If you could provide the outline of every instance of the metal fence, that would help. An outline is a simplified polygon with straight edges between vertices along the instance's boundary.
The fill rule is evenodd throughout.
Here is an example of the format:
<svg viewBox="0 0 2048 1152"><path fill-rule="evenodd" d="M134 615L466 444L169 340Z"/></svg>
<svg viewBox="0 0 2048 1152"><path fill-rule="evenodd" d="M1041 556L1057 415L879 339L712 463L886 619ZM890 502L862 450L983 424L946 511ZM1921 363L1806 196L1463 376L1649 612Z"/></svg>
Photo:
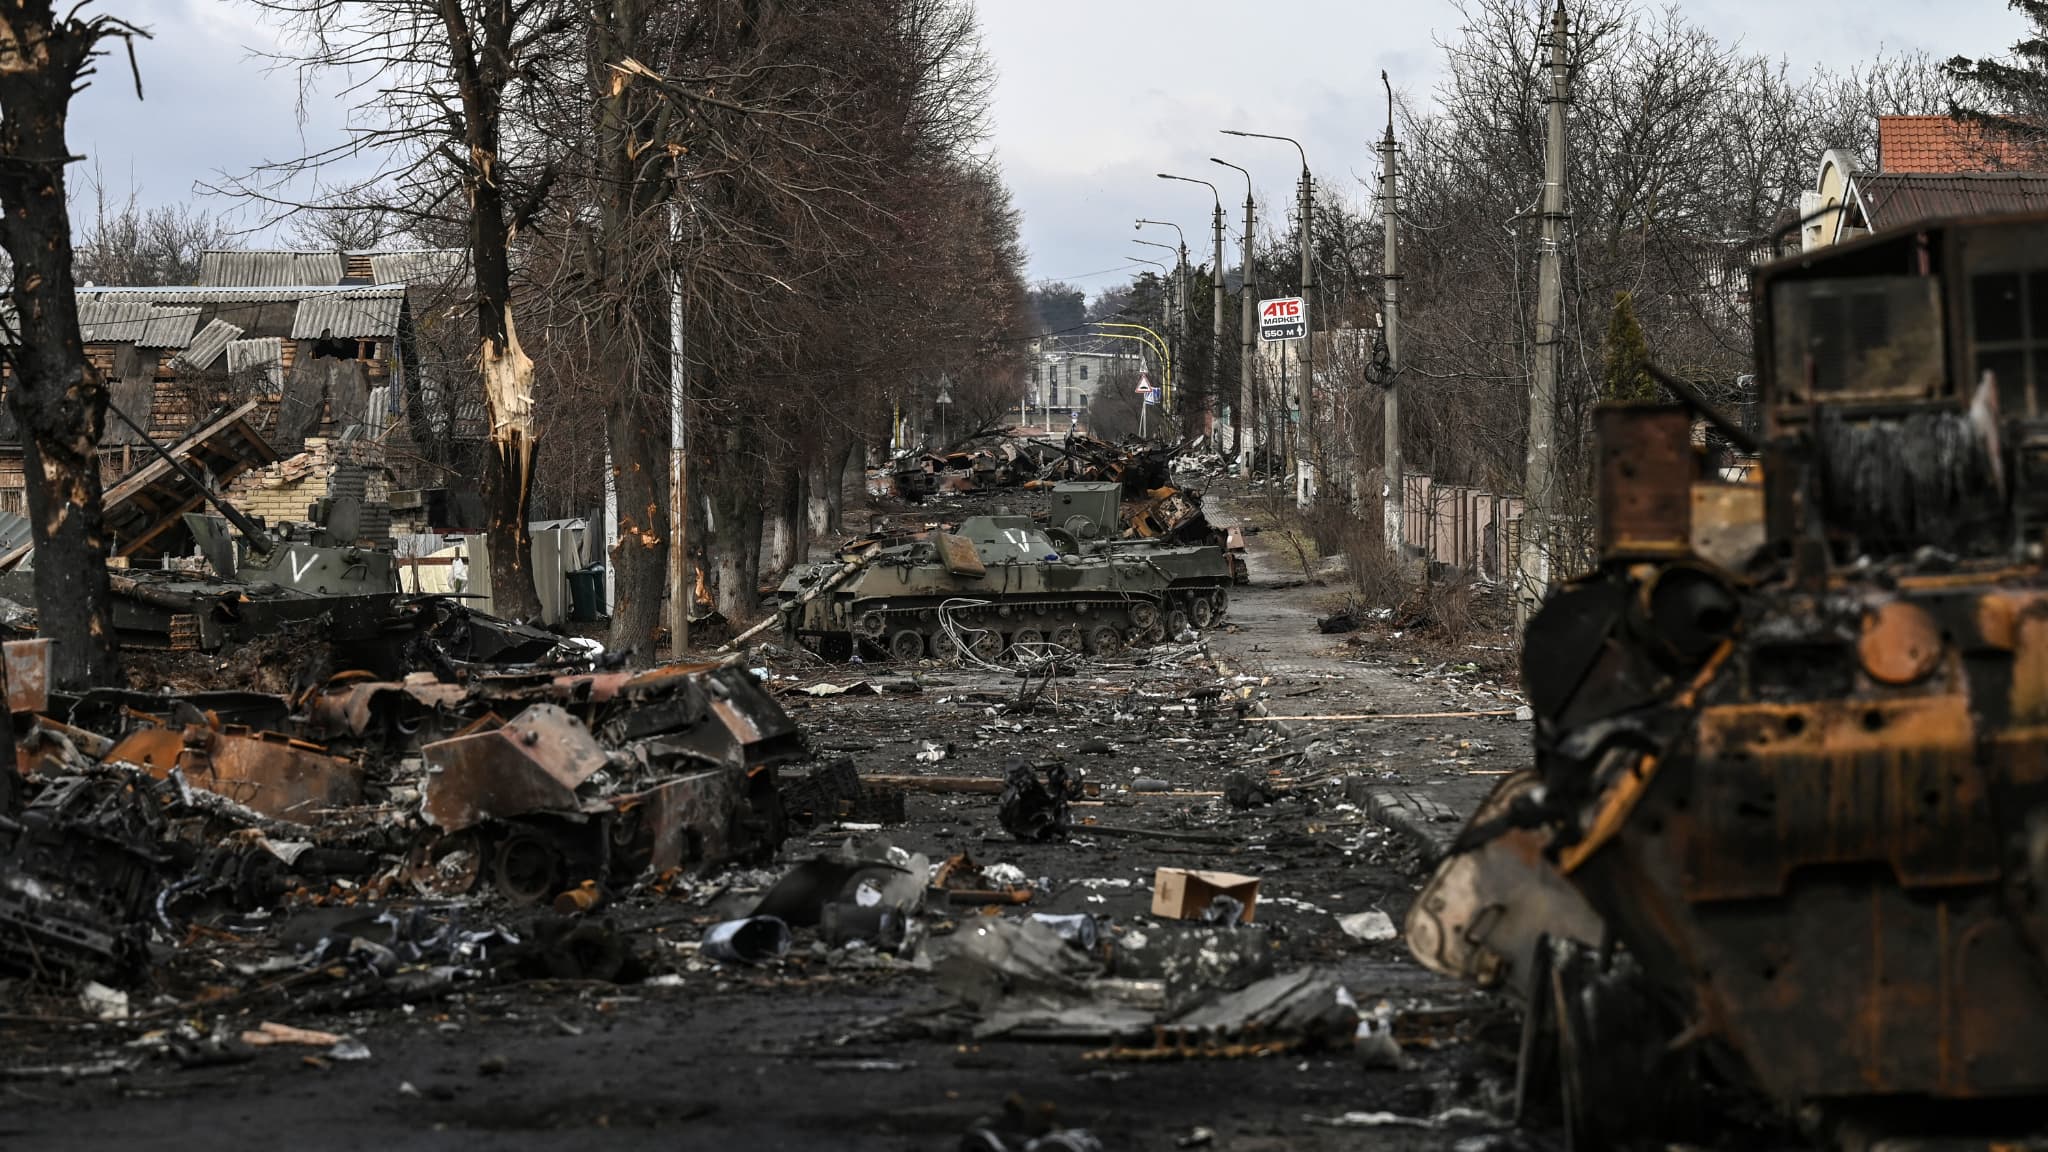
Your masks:
<svg viewBox="0 0 2048 1152"><path fill-rule="evenodd" d="M1410 474L1404 478L1405 542L1433 565L1458 569L1485 583L1498 582L1513 572L1523 505L1522 499L1470 486L1437 483L1425 475Z"/></svg>

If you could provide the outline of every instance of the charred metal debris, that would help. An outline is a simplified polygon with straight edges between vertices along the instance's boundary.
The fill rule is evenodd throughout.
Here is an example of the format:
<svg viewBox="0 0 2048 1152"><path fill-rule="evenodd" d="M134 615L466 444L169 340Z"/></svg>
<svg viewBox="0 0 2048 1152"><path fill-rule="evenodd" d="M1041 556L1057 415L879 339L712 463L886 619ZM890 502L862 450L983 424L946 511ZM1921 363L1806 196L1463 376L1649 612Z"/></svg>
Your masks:
<svg viewBox="0 0 2048 1152"><path fill-rule="evenodd" d="M771 857L788 829L777 768L808 756L802 733L748 670L691 664L631 673L505 662L484 670L468 659L460 682L419 670L392 680L364 671L343 672L293 696L230 690L167 696L107 689L66 696L43 688L44 641L7 643L16 771L0 776L0 970L33 977L117 979L148 963L149 947L282 906L359 905L399 896L446 902L490 891L515 904L585 910L634 881ZM472 616L461 621L473 633L501 625Z"/></svg>

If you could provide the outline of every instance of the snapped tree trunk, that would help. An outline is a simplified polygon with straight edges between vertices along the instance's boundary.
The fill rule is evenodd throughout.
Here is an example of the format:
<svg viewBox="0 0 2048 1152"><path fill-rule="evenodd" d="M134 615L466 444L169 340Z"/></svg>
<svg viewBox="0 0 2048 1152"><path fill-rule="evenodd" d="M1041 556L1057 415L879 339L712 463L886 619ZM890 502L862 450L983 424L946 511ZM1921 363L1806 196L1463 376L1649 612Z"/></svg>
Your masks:
<svg viewBox="0 0 2048 1152"><path fill-rule="evenodd" d="M64 168L70 156L65 138L69 104L97 42L125 28L105 17L56 19L49 0L17 0L0 12L0 240L14 263L12 297L16 331L10 358L15 373L6 397L21 429L34 556L34 586L40 636L54 641L53 686L74 690L120 682L120 667L112 620L106 559L111 542L104 523L98 453L108 398L104 380L85 357L78 325Z"/></svg>
<svg viewBox="0 0 2048 1152"><path fill-rule="evenodd" d="M463 178L469 202L468 234L479 335L477 365L490 428L482 495L487 513L493 602L500 616L534 619L540 612L532 571L528 516L536 441L533 395L533 364L520 345L513 316L510 254L516 223L503 183L499 160L501 111L518 27L513 4L483 5L480 23L473 29L463 3L442 0L439 11L448 36L450 70L461 104L461 130L466 153Z"/></svg>

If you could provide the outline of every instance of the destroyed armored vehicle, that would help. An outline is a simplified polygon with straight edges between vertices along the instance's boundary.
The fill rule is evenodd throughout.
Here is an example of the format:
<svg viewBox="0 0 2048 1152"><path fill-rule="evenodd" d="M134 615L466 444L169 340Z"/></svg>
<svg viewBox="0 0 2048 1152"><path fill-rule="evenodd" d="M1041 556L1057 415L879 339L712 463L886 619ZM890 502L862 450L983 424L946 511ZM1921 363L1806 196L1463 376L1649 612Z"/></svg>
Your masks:
<svg viewBox="0 0 2048 1152"><path fill-rule="evenodd" d="M933 532L927 539L887 546L872 543L845 561L793 570L779 591L786 633L831 659L845 659L856 653L911 661L929 655L992 663L1010 654L1042 652L1048 644L1067 651L1110 655L1130 645L1163 640L1197 597L1210 618L1221 608L1222 587L1204 583L1184 565L1178 589L1173 565L1136 550L1085 545L1064 527L1041 528L1022 515L968 517L955 532Z"/></svg>
<svg viewBox="0 0 2048 1152"><path fill-rule="evenodd" d="M1068 482L1052 488L1053 504L1048 516L1050 525L1078 541L1084 550L1146 559L1167 575L1170 603L1168 634L1176 636L1188 625L1205 630L1222 618L1228 607L1228 587L1237 581L1242 557L1231 553L1221 541L1224 536L1209 527L1196 502L1190 502L1171 489L1161 489L1133 509L1130 527L1119 534L1122 485L1110 482ZM1173 618L1172 612L1182 613L1186 619Z"/></svg>
<svg viewBox="0 0 2048 1152"><path fill-rule="evenodd" d="M1762 434L1717 414L1683 381L1657 374L1684 405L1603 406L1597 417L1599 566L1550 596L1524 633L1523 679L1535 720L1535 769L1508 781L1477 814L1410 912L1405 937L1426 966L1512 991L1526 1000L1520 1106L1525 1117L1556 1107L1577 1150L1663 1142L1695 1108L1702 1080L1744 1089L1829 1140L1999 1129L2000 1106L2048 1095L2048 509L2048 215L1920 224L1765 265L1754 276ZM1694 431L1702 420L1730 447L1761 459L1761 482L1728 480L1738 469L1709 459Z"/></svg>

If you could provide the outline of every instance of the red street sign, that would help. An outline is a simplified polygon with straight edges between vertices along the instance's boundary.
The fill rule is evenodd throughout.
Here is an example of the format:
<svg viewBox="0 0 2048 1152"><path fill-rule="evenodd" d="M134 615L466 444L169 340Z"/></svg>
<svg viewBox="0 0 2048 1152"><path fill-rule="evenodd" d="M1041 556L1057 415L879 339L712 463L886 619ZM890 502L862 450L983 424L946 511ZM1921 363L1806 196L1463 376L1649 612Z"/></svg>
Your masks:
<svg viewBox="0 0 2048 1152"><path fill-rule="evenodd" d="M1150 392L1150 386L1147 374L1141 369L1139 380L1135 392L1142 394Z"/></svg>

